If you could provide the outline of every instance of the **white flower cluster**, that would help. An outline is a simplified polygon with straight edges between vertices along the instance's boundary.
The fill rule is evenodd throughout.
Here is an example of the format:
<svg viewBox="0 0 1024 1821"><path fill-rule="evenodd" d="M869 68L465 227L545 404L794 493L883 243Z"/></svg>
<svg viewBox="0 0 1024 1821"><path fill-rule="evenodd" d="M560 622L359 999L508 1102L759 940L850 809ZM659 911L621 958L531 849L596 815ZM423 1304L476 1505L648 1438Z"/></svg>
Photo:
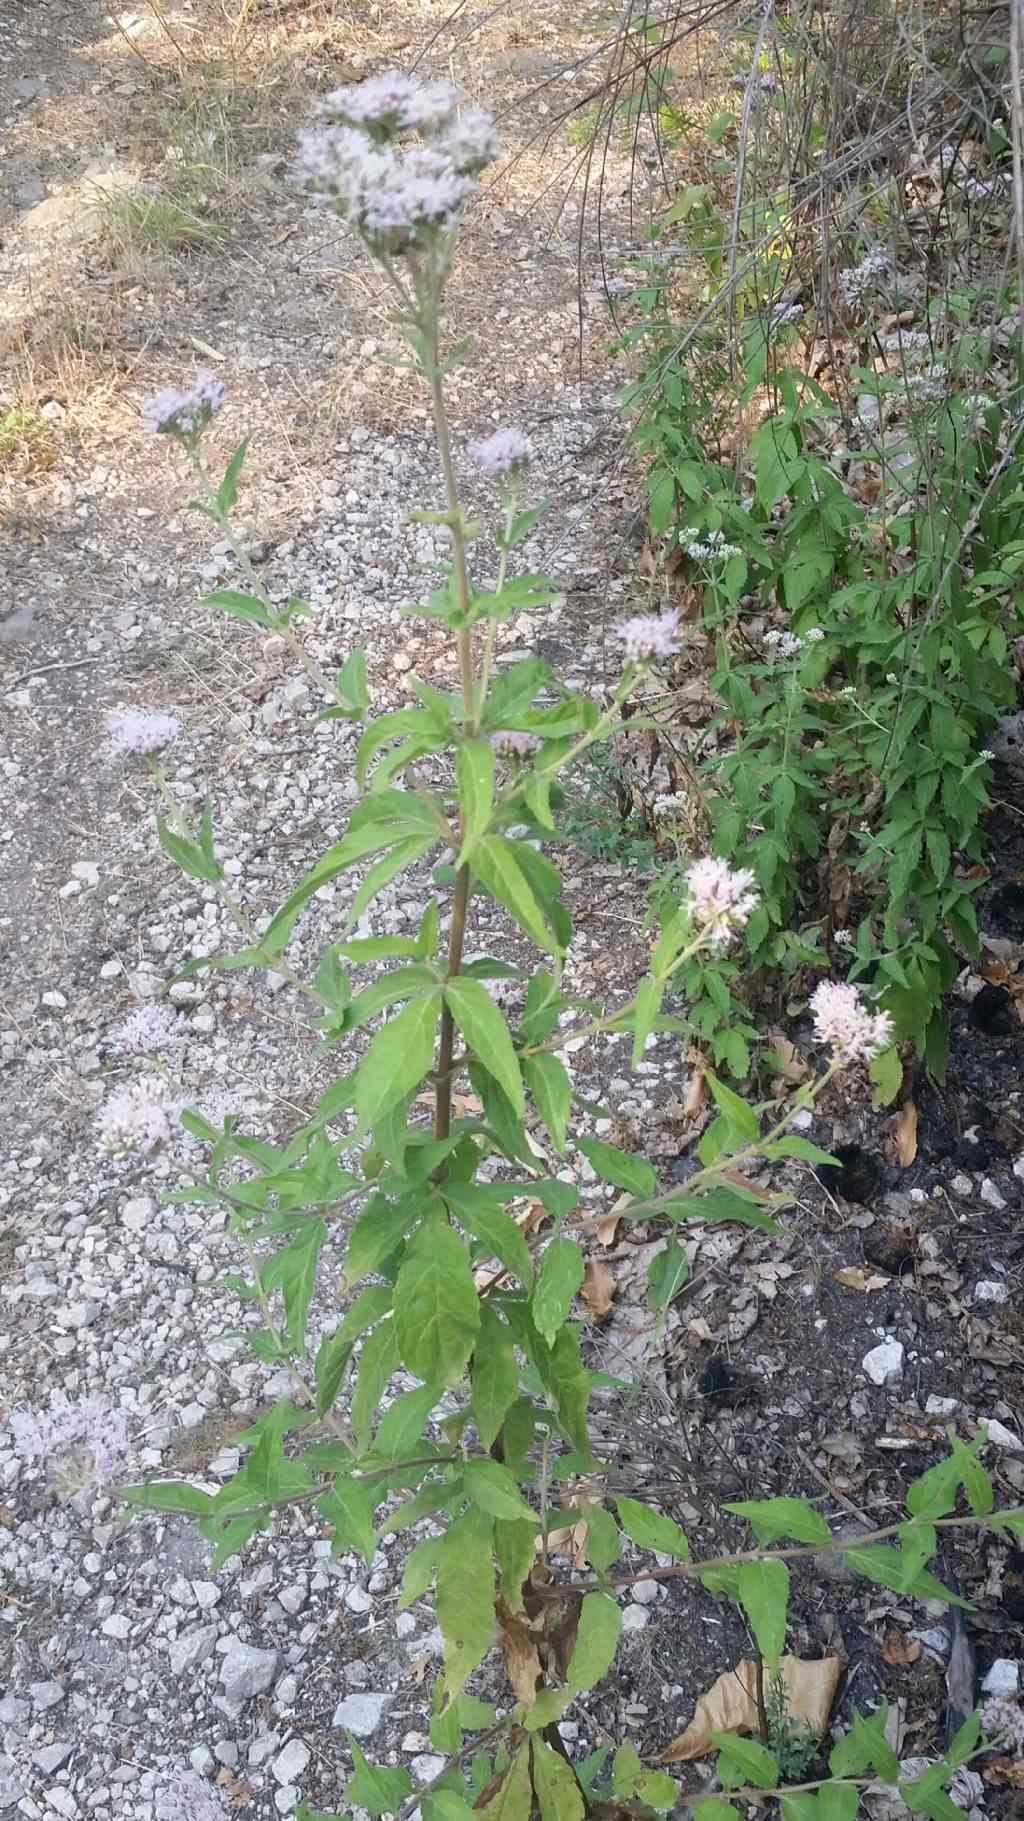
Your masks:
<svg viewBox="0 0 1024 1821"><path fill-rule="evenodd" d="M963 180L962 189L965 196L971 201L982 202L1000 193L1002 189L1002 181L998 175L988 179L980 178L970 173Z"/></svg>
<svg viewBox="0 0 1024 1821"><path fill-rule="evenodd" d="M636 615L620 623L616 629L617 635L624 643L627 659L634 663L647 662L655 658L668 658L674 655L679 646L682 630L677 609L670 608L657 615Z"/></svg>
<svg viewBox="0 0 1024 1821"><path fill-rule="evenodd" d="M907 392L913 400L920 402L935 402L944 398L947 394L949 385L947 370L943 363L932 363L920 373L908 375L905 382Z"/></svg>
<svg viewBox="0 0 1024 1821"><path fill-rule="evenodd" d="M685 546L686 553L693 561L724 560L732 556L741 554L739 548L725 540L724 533L720 530L709 530L704 533L702 538L692 541Z"/></svg>
<svg viewBox="0 0 1024 1821"><path fill-rule="evenodd" d="M122 708L107 715L107 722L110 746L115 755L141 754L148 755L161 750L173 742L180 732L180 722L171 714L153 713Z"/></svg>
<svg viewBox="0 0 1024 1821"><path fill-rule="evenodd" d="M722 858L706 857L692 864L684 876L688 894L688 908L691 924L706 934L709 947L715 951L724 949L747 921L759 900L754 873L745 869L732 870Z"/></svg>
<svg viewBox="0 0 1024 1821"><path fill-rule="evenodd" d="M802 637L787 631L772 630L764 635L764 643L773 658L789 658L797 655L804 647L805 643L815 643L823 641L826 635L821 628L811 627Z"/></svg>
<svg viewBox="0 0 1024 1821"><path fill-rule="evenodd" d="M492 117L481 108L467 107L459 114L459 93L446 82L423 82L394 70L328 95L320 105L318 124L299 133L297 171L299 181L315 196L336 206L356 227L373 253L396 257L419 249L438 235L454 228L469 197L477 190L479 173L498 156L500 145ZM393 141L410 131L421 134L421 142L401 148Z"/></svg>
<svg viewBox="0 0 1024 1821"><path fill-rule="evenodd" d="M46 1462L51 1468L62 1464L72 1455L90 1468L86 1479L103 1485L115 1478L129 1457L127 1415L101 1394L94 1394L75 1402L59 1403L41 1411L22 1406L11 1411L8 1422L16 1453L27 1463Z"/></svg>
<svg viewBox="0 0 1024 1821"><path fill-rule="evenodd" d="M925 331L907 329L888 333L881 338L881 345L884 352L897 354L909 361L929 357L932 345L931 336Z"/></svg>
<svg viewBox="0 0 1024 1821"><path fill-rule="evenodd" d="M870 291L883 282L892 272L891 260L884 249L878 248L868 252L858 265L841 273L839 277L839 286L843 301L849 309L859 308Z"/></svg>
<svg viewBox="0 0 1024 1821"><path fill-rule="evenodd" d="M178 1047L184 1039L176 1015L169 1007L148 1002L129 1013L114 1034L114 1041L121 1054L155 1054L162 1050Z"/></svg>
<svg viewBox="0 0 1024 1821"><path fill-rule="evenodd" d="M890 1047L894 1038L892 1021L888 1014L871 1012L864 1004L856 986L823 980L815 990L810 1000L816 1039L831 1048L834 1062L843 1064L858 1059L866 1060Z"/></svg>
<svg viewBox="0 0 1024 1821"><path fill-rule="evenodd" d="M686 799L679 793L672 794L666 793L657 796L654 801L653 811L656 818L670 819L682 813L686 806Z"/></svg>
<svg viewBox="0 0 1024 1821"><path fill-rule="evenodd" d="M491 479L500 480L524 467L533 455L532 443L524 433L514 428L500 428L485 438L471 440L466 446L469 457L482 474Z"/></svg>
<svg viewBox="0 0 1024 1821"><path fill-rule="evenodd" d="M226 391L224 383L209 371L201 371L189 388L166 387L143 401L142 414L146 428L155 433L173 434L182 437L192 437L199 433L222 406Z"/></svg>
<svg viewBox="0 0 1024 1821"><path fill-rule="evenodd" d="M101 1148L109 1154L133 1151L150 1154L170 1144L176 1133L180 1102L173 1097L166 1083L158 1076L145 1076L110 1095L98 1115Z"/></svg>

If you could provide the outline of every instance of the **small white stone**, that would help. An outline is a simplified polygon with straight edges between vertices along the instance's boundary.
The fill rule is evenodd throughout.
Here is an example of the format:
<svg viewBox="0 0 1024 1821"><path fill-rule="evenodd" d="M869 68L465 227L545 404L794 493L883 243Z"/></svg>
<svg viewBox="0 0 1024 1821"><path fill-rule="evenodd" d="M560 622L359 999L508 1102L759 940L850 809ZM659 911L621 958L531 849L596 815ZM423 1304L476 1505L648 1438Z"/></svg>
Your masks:
<svg viewBox="0 0 1024 1821"><path fill-rule="evenodd" d="M54 990L44 992L41 996L41 1003L45 1006L56 1009L65 1009L68 1002L66 998L61 992Z"/></svg>
<svg viewBox="0 0 1024 1821"><path fill-rule="evenodd" d="M938 1396L932 1393L927 1398L925 1407L926 1413L930 1415L947 1416L951 1415L959 1408L958 1399Z"/></svg>
<svg viewBox="0 0 1024 1821"><path fill-rule="evenodd" d="M373 1693L365 1692L347 1696L335 1710L333 1721L334 1726L350 1731L360 1738L370 1737L380 1724L394 1697L388 1693Z"/></svg>
<svg viewBox="0 0 1024 1821"><path fill-rule="evenodd" d="M991 1443L1009 1452L1024 1452L1024 1442L996 1419L988 1419L986 1424L988 1439Z"/></svg>
<svg viewBox="0 0 1024 1821"><path fill-rule="evenodd" d="M974 1300L1002 1304L1009 1300L1009 1290L1005 1282L998 1280L981 1280L975 1285Z"/></svg>
<svg viewBox="0 0 1024 1821"><path fill-rule="evenodd" d="M122 970L122 965L119 959L114 958L103 963L100 969L100 976L104 979L112 979L118 977Z"/></svg>
<svg viewBox="0 0 1024 1821"><path fill-rule="evenodd" d="M990 1178L984 1178L980 1190L980 1199L989 1206L997 1210L1003 1210L1007 1206L1005 1199Z"/></svg>
<svg viewBox="0 0 1024 1821"><path fill-rule="evenodd" d="M420 1783L427 1783L440 1774L444 1769L447 1761L444 1756L431 1753L425 1753L412 1758L410 1766L410 1770L414 1780Z"/></svg>
<svg viewBox="0 0 1024 1821"><path fill-rule="evenodd" d="M994 1696L1016 1696L1019 1690L1020 1674L1019 1664L1014 1660L998 1658L993 1663L982 1682L983 1693Z"/></svg>
<svg viewBox="0 0 1024 1821"><path fill-rule="evenodd" d="M632 1590L632 1597L634 1601L646 1606L654 1604L659 1596L659 1587L658 1582L652 1579L646 1579L636 1583Z"/></svg>
<svg viewBox="0 0 1024 1821"><path fill-rule="evenodd" d="M292 1738L274 1760L272 1767L274 1777L282 1785L291 1784L302 1775L310 1759L310 1750L299 1738Z"/></svg>
<svg viewBox="0 0 1024 1821"><path fill-rule="evenodd" d="M898 1384L902 1376L904 1360L904 1348L900 1342L890 1339L870 1350L862 1361L862 1367L868 1377L877 1386L882 1387Z"/></svg>
<svg viewBox="0 0 1024 1821"><path fill-rule="evenodd" d="M104 1620L101 1628L104 1635L120 1640L126 1639L130 1634L132 1626L129 1618L123 1614L113 1613Z"/></svg>
<svg viewBox="0 0 1024 1821"><path fill-rule="evenodd" d="M631 1604L625 1608L622 1618L622 1629L624 1633L632 1633L639 1632L648 1625L650 1614L643 1605Z"/></svg>

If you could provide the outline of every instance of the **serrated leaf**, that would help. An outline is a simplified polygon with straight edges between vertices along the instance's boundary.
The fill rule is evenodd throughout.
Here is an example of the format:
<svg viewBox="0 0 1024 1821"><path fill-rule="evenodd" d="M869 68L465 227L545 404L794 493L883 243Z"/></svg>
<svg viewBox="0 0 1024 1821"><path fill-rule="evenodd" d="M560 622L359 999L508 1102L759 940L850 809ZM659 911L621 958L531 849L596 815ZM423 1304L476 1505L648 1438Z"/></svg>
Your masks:
<svg viewBox="0 0 1024 1821"><path fill-rule="evenodd" d="M378 1030L356 1074L356 1106L359 1119L358 1137L371 1130L378 1119L416 1088L433 1067L435 1042L441 1010L441 995L438 989L408 1003L399 1014Z"/></svg>
<svg viewBox="0 0 1024 1821"><path fill-rule="evenodd" d="M446 1686L449 1700L457 1696L490 1647L495 1627L495 1592L492 1547L493 1519L477 1508L472 1508L453 1521L445 1535L437 1566L436 1614L444 1640Z"/></svg>
<svg viewBox="0 0 1024 1821"><path fill-rule="evenodd" d="M806 1499L791 1497L777 1497L768 1499L727 1503L723 1508L749 1521L759 1544L771 1545L785 1536L799 1543L830 1543L833 1535L819 1512Z"/></svg>
<svg viewBox="0 0 1024 1821"><path fill-rule="evenodd" d="M775 1671L784 1648L790 1585L789 1571L785 1562L776 1560L740 1563L738 1577L739 1599L750 1622L758 1647L768 1666Z"/></svg>
<svg viewBox="0 0 1024 1821"><path fill-rule="evenodd" d="M461 975L447 981L444 990L445 1000L456 1024L479 1063L498 1082L517 1116L521 1118L525 1111L525 1098L518 1060L504 1016L482 982Z"/></svg>
<svg viewBox="0 0 1024 1821"><path fill-rule="evenodd" d="M637 1196L651 1197L657 1192L657 1176L651 1165L644 1159L632 1153L625 1153L611 1145L595 1139L581 1138L577 1141L579 1150L584 1154L601 1179Z"/></svg>
<svg viewBox="0 0 1024 1821"><path fill-rule="evenodd" d="M494 1528L494 1547L501 1575L501 1593L511 1611L519 1611L522 1606L522 1589L536 1555L537 1522L531 1515L530 1521L516 1522L496 1521Z"/></svg>
<svg viewBox="0 0 1024 1821"><path fill-rule="evenodd" d="M581 1821L585 1812L585 1802L582 1790L571 1765L565 1757L556 1752L541 1739L534 1737L532 1744L533 1754L532 1762L534 1789L537 1797L542 1821Z"/></svg>
<svg viewBox="0 0 1024 1821"><path fill-rule="evenodd" d="M215 1574L230 1557L240 1552L243 1545L252 1535L269 1527L272 1518L266 1514L254 1514L230 1520L222 1531L214 1532L204 1524L204 1532L209 1536L217 1535L216 1544L210 1566L210 1572Z"/></svg>
<svg viewBox="0 0 1024 1821"><path fill-rule="evenodd" d="M203 597L199 604L202 607L216 607L226 612L230 617L259 625L265 629L274 629L278 623L262 601L256 596L225 588L217 590Z"/></svg>
<svg viewBox="0 0 1024 1821"><path fill-rule="evenodd" d="M365 1450L384 1388L400 1364L399 1343L395 1319L383 1321L368 1336L363 1345L350 1412L351 1427L361 1448Z"/></svg>
<svg viewBox="0 0 1024 1821"><path fill-rule="evenodd" d="M674 1520L651 1509L648 1505L628 1497L617 1497L616 1502L620 1524L628 1537L642 1547L687 1560L689 1554L689 1545L685 1534Z"/></svg>
<svg viewBox="0 0 1024 1821"><path fill-rule="evenodd" d="M400 1394L383 1415L372 1445L372 1453L375 1458L397 1460L416 1452L415 1444L421 1439L427 1419L441 1397L441 1391L434 1385L426 1384Z"/></svg>
<svg viewBox="0 0 1024 1821"><path fill-rule="evenodd" d="M567 1680L574 1689L581 1691L594 1687L608 1671L615 1656L621 1630L621 1610L612 1598L602 1592L593 1592L585 1595L582 1601L576 1640L568 1668Z"/></svg>
<svg viewBox="0 0 1024 1821"><path fill-rule="evenodd" d="M520 926L546 953L559 953L561 945L556 942L522 866L515 843L502 836L490 835L481 841L474 851L472 861L473 869L484 890L508 911Z"/></svg>
<svg viewBox="0 0 1024 1821"><path fill-rule="evenodd" d="M568 1239L556 1238L550 1242L542 1256L539 1270L531 1301L531 1312L535 1326L549 1346L553 1346L557 1335L567 1319L573 1301L583 1281L584 1267L581 1250L575 1242Z"/></svg>
<svg viewBox="0 0 1024 1821"><path fill-rule="evenodd" d="M719 1749L718 1774L725 1789L751 1784L766 1791L778 1787L780 1773L778 1761L774 1754L759 1742L730 1733L712 1732L711 1739Z"/></svg>
<svg viewBox="0 0 1024 1821"><path fill-rule="evenodd" d="M733 1805L717 1797L709 1797L698 1800L693 1807L694 1821L743 1821L740 1812Z"/></svg>
<svg viewBox="0 0 1024 1821"><path fill-rule="evenodd" d="M479 738L464 740L459 746L456 761L456 780L463 825L463 844L457 863L461 867L477 841L485 832L492 814L494 792L495 758L494 750L489 741Z"/></svg>
<svg viewBox="0 0 1024 1821"><path fill-rule="evenodd" d="M556 1056L543 1052L522 1059L522 1069L526 1082L558 1154L564 1155L572 1096L572 1084L566 1067Z"/></svg>
<svg viewBox="0 0 1024 1821"><path fill-rule="evenodd" d="M513 1759L497 1792L479 1812L488 1821L530 1821L533 1799L533 1792L530 1774L529 1743L523 1745Z"/></svg>
<svg viewBox="0 0 1024 1821"><path fill-rule="evenodd" d="M477 1458L466 1462L463 1474L464 1489L471 1500L491 1517L506 1522L537 1522L535 1515L523 1497L509 1468L496 1460Z"/></svg>
<svg viewBox="0 0 1024 1821"><path fill-rule="evenodd" d="M139 1484L118 1487L118 1495L123 1501L139 1508L158 1511L183 1512L193 1516L202 1516L208 1513L212 1504L211 1495L183 1482L159 1481L155 1480Z"/></svg>
<svg viewBox="0 0 1024 1821"><path fill-rule="evenodd" d="M480 1309L480 1327L474 1347L471 1370L471 1385L473 1412L482 1445L489 1450L500 1431L506 1415L517 1396L519 1375L511 1332L485 1302Z"/></svg>
<svg viewBox="0 0 1024 1821"><path fill-rule="evenodd" d="M202 847L174 831L164 819L157 816L158 835L163 849L179 868L189 876L214 884L219 883L223 876L223 869L220 864L205 853Z"/></svg>
<svg viewBox="0 0 1024 1821"><path fill-rule="evenodd" d="M284 1304L285 1316L285 1334L291 1349L298 1352L304 1351L307 1317L315 1288L319 1254L328 1234L324 1219L307 1217L293 1240L274 1255L261 1272L261 1281L264 1291L279 1290Z"/></svg>
<svg viewBox="0 0 1024 1821"><path fill-rule="evenodd" d="M421 1229L397 1276L395 1291L395 1321L402 1360L409 1370L425 1381L447 1386L458 1382L471 1355L480 1326L480 1306L465 1247L444 1220L432 1220Z"/></svg>
<svg viewBox="0 0 1024 1821"><path fill-rule="evenodd" d="M371 1765L353 1735L348 1733L349 1745L355 1767L355 1773L346 1784L344 1792L345 1800L375 1816L396 1813L414 1789L413 1780L404 1766L389 1767Z"/></svg>
<svg viewBox="0 0 1024 1821"><path fill-rule="evenodd" d="M406 1559L403 1574L402 1591L398 1607L398 1611L404 1611L427 1591L433 1580L443 1541L441 1537L429 1536L413 1547Z"/></svg>
<svg viewBox="0 0 1024 1821"><path fill-rule="evenodd" d="M854 1709L850 1731L833 1747L828 1760L830 1772L836 1777L858 1776L867 1769L873 1769L884 1782L895 1783L899 1780L899 1762L884 1733L889 1712L888 1705L884 1704L867 1718Z"/></svg>
<svg viewBox="0 0 1024 1821"><path fill-rule="evenodd" d="M368 1563L372 1561L376 1547L374 1523L375 1500L369 1486L349 1477L339 1476L331 1487L318 1502L318 1508L334 1529L332 1553L339 1554L352 1549L358 1551Z"/></svg>
<svg viewBox="0 0 1024 1821"><path fill-rule="evenodd" d="M487 1246L500 1263L514 1273L528 1289L534 1281L533 1262L529 1248L519 1226L494 1200L481 1185L446 1182L441 1186L444 1200L469 1232Z"/></svg>

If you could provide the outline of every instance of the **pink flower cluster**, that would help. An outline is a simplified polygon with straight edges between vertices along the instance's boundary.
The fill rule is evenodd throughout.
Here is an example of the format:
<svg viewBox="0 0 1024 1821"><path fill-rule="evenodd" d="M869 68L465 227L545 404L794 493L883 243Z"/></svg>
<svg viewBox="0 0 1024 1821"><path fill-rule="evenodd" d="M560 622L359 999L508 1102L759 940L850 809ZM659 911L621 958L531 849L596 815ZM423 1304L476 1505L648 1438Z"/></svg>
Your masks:
<svg viewBox="0 0 1024 1821"><path fill-rule="evenodd" d="M635 663L644 663L656 658L670 658L677 651L682 633L678 610L670 608L657 615L638 615L621 622L616 629L617 635L623 642L627 659Z"/></svg>
<svg viewBox="0 0 1024 1821"><path fill-rule="evenodd" d="M111 712L107 717L110 746L115 755L140 754L152 754L171 744L180 732L180 724L175 715L124 709Z"/></svg>
<svg viewBox="0 0 1024 1821"><path fill-rule="evenodd" d="M688 894L688 908L691 924L706 934L709 946L714 950L724 949L746 922L758 903L758 894L753 873L745 869L731 869L725 861L712 857L705 857L693 864L684 875Z"/></svg>
<svg viewBox="0 0 1024 1821"><path fill-rule="evenodd" d="M190 387L182 389L172 387L164 388L144 401L142 412L146 428L154 432L187 437L194 436L204 428L211 418L222 406L225 395L225 384L207 370L198 374Z"/></svg>
<svg viewBox="0 0 1024 1821"><path fill-rule="evenodd" d="M13 1409L8 1420L16 1453L26 1462L61 1463L73 1455L87 1457L92 1483L105 1484L116 1478L126 1463L129 1453L127 1418L124 1411L114 1406L101 1394L93 1394L76 1402L53 1405L49 1410L37 1411L24 1407Z"/></svg>
<svg viewBox="0 0 1024 1821"><path fill-rule="evenodd" d="M531 733L512 730L506 730L492 735L491 744L500 756L517 759L526 759L536 751L540 744L539 738Z"/></svg>
<svg viewBox="0 0 1024 1821"><path fill-rule="evenodd" d="M101 1148L109 1154L137 1151L148 1155L169 1144L176 1135L180 1103L173 1098L167 1084L158 1076L145 1076L110 1095L98 1115Z"/></svg>
<svg viewBox="0 0 1024 1821"><path fill-rule="evenodd" d="M501 428L485 438L471 440L467 445L467 453L476 467L489 478L499 480L524 466L531 458L533 452L531 443L524 433L514 428Z"/></svg>
<svg viewBox="0 0 1024 1821"><path fill-rule="evenodd" d="M138 1007L128 1014L114 1034L114 1042L122 1054L152 1054L180 1045L184 1039L176 1015L166 1006L149 1003Z"/></svg>
<svg viewBox="0 0 1024 1821"><path fill-rule="evenodd" d="M823 980L816 988L810 999L816 1039L831 1048L834 1061L845 1063L859 1059L866 1060L890 1047L894 1039L892 1019L885 1013L872 1013L863 1001L856 986Z"/></svg>
<svg viewBox="0 0 1024 1821"><path fill-rule="evenodd" d="M500 145L491 115L476 107L458 112L459 93L446 83L423 81L393 70L359 85L338 89L321 103L319 123L298 135L297 177L311 193L341 209L376 254L396 257L419 249L436 236L455 228L467 199L476 191L478 174L499 154ZM410 131L420 134L421 142L401 149L394 141Z"/></svg>

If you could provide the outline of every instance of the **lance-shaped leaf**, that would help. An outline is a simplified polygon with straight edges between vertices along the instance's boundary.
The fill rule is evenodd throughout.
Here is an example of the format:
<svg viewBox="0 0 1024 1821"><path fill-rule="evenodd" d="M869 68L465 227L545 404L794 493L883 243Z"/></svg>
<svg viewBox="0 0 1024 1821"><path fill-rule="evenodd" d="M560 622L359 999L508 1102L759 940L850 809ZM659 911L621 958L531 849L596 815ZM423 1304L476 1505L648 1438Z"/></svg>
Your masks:
<svg viewBox="0 0 1024 1821"><path fill-rule="evenodd" d="M433 1067L434 1051L441 1010L441 995L439 988L409 1002L401 1012L378 1030L356 1075L355 1094L359 1125L357 1136L365 1135L384 1114L418 1086Z"/></svg>
<svg viewBox="0 0 1024 1821"><path fill-rule="evenodd" d="M525 1110L525 1098L518 1060L504 1016L482 982L456 975L447 982L444 989L446 1003L469 1048L483 1067L497 1080L517 1115L521 1118Z"/></svg>
<svg viewBox="0 0 1024 1821"><path fill-rule="evenodd" d="M495 1583L492 1543L494 1520L476 1506L455 1519L445 1534L436 1572L436 1612L444 1643L446 1686L449 1701L459 1694L491 1645L495 1623Z"/></svg>
<svg viewBox="0 0 1024 1821"><path fill-rule="evenodd" d="M402 1360L411 1372L427 1382L449 1386L459 1381L472 1352L480 1326L480 1306L465 1246L444 1220L431 1219L420 1229L399 1272L395 1288L395 1319Z"/></svg>

